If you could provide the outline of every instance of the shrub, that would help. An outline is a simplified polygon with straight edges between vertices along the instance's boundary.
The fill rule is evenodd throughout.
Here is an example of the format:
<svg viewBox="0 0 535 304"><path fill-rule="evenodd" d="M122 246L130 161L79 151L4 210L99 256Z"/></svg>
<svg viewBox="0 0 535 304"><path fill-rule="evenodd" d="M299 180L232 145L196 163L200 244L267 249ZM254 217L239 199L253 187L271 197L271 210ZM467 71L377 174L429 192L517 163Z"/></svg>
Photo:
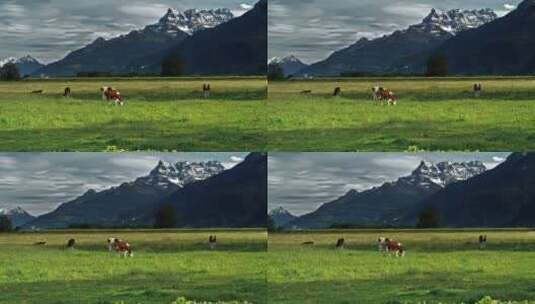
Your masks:
<svg viewBox="0 0 535 304"><path fill-rule="evenodd" d="M4 215L1 215L0 218L0 232L11 232L13 228L12 225L12 223L8 216Z"/></svg>

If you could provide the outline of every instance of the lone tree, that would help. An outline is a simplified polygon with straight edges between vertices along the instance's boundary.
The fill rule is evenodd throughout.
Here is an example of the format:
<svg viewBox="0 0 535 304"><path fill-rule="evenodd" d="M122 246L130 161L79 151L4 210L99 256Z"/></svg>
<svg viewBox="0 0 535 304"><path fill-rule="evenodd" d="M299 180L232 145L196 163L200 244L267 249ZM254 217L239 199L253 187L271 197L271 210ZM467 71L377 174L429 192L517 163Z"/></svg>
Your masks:
<svg viewBox="0 0 535 304"><path fill-rule="evenodd" d="M171 228L175 228L177 225L176 215L176 211L174 207L168 205L161 207L157 212L156 211L154 228L159 229Z"/></svg>
<svg viewBox="0 0 535 304"><path fill-rule="evenodd" d="M163 60L161 66L161 76L179 76L183 74L184 72L184 64L182 58L178 55L170 55Z"/></svg>
<svg viewBox="0 0 535 304"><path fill-rule="evenodd" d="M0 232L11 232L13 227L12 228L12 223L8 216L4 215L1 215L0 218Z"/></svg>
<svg viewBox="0 0 535 304"><path fill-rule="evenodd" d="M440 218L439 211L434 207L430 206L426 208L420 213L418 222L416 226L418 228L424 229L427 228L438 228L440 225Z"/></svg>
<svg viewBox="0 0 535 304"><path fill-rule="evenodd" d="M431 77L440 77L447 76L448 74L448 62L447 57L441 54L437 54L430 57L427 62L427 67L426 76Z"/></svg>
<svg viewBox="0 0 535 304"><path fill-rule="evenodd" d="M268 74L267 76L268 80L282 80L285 78L284 73L282 68L279 64L273 63L272 63L268 65Z"/></svg>
<svg viewBox="0 0 535 304"><path fill-rule="evenodd" d="M5 81L13 81L20 80L20 75L18 67L14 64L14 63L10 62L3 65L0 69L0 80Z"/></svg>

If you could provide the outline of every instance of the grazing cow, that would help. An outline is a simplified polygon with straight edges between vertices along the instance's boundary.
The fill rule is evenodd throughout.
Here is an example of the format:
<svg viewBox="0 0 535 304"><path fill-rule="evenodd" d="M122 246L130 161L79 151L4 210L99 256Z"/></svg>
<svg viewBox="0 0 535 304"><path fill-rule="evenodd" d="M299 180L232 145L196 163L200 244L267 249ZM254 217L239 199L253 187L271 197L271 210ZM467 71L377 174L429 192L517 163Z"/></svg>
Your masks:
<svg viewBox="0 0 535 304"><path fill-rule="evenodd" d="M482 85L477 83L475 85L474 83L473 89L475 97L480 97L480 95L482 91Z"/></svg>
<svg viewBox="0 0 535 304"><path fill-rule="evenodd" d="M305 241L307 242L303 242L302 245L305 246L310 246L314 245L314 242L312 241Z"/></svg>
<svg viewBox="0 0 535 304"><path fill-rule="evenodd" d="M333 95L335 97L341 96L341 94L342 92L340 87L336 87L334 90Z"/></svg>
<svg viewBox="0 0 535 304"><path fill-rule="evenodd" d="M66 87L64 90L63 98L64 97L68 98L71 97L71 89L70 87Z"/></svg>
<svg viewBox="0 0 535 304"><path fill-rule="evenodd" d="M116 250L116 241L121 242L122 242L122 240L117 238L111 237L109 238L108 239L108 248L110 252L114 250Z"/></svg>
<svg viewBox="0 0 535 304"><path fill-rule="evenodd" d="M217 243L217 237L214 235L210 235L209 238L208 242L209 244L210 249L212 250L216 249Z"/></svg>
<svg viewBox="0 0 535 304"><path fill-rule="evenodd" d="M41 90L35 90L30 93L34 94L42 94L43 92L42 88Z"/></svg>
<svg viewBox="0 0 535 304"><path fill-rule="evenodd" d="M109 101L109 98L107 94L108 90L111 87L104 86L100 88L102 89L101 90L102 100L105 101Z"/></svg>
<svg viewBox="0 0 535 304"><path fill-rule="evenodd" d="M122 254L123 257L133 257L133 252L129 243L126 242L115 238L113 242L114 243L113 247L115 251L121 254Z"/></svg>
<svg viewBox="0 0 535 304"><path fill-rule="evenodd" d="M336 244L336 249L344 249L345 241L345 239L344 238L340 238L340 240L339 238Z"/></svg>
<svg viewBox="0 0 535 304"><path fill-rule="evenodd" d="M377 86L376 86L372 88L373 98L373 100L380 104L384 105L385 101L388 105L396 105L397 103L397 98L395 94L391 91L390 91L385 88Z"/></svg>
<svg viewBox="0 0 535 304"><path fill-rule="evenodd" d="M379 237L377 241L378 248L379 252L387 252L387 248L386 239L385 237Z"/></svg>
<svg viewBox="0 0 535 304"><path fill-rule="evenodd" d="M124 100L119 91L109 87L106 92L106 94L107 98L115 103L115 105L118 105L123 106L124 104Z"/></svg>
<svg viewBox="0 0 535 304"><path fill-rule="evenodd" d="M480 235L479 238L479 249L482 250L486 248L487 240L487 236L485 235Z"/></svg>
<svg viewBox="0 0 535 304"><path fill-rule="evenodd" d="M75 243L76 245L76 240L72 238L68 240L67 244L67 248L72 249L74 249Z"/></svg>
<svg viewBox="0 0 535 304"><path fill-rule="evenodd" d="M41 242L36 242L32 245L38 246L42 246L46 245L47 242L45 241L39 241Z"/></svg>
<svg viewBox="0 0 535 304"><path fill-rule="evenodd" d="M394 253L394 256L398 257L402 257L405 255L405 251L401 243L397 242L397 241L386 238L385 240L387 252L392 253Z"/></svg>
<svg viewBox="0 0 535 304"><path fill-rule="evenodd" d="M206 100L207 99L210 97L211 89L210 84L203 84L203 96Z"/></svg>
<svg viewBox="0 0 535 304"><path fill-rule="evenodd" d="M312 92L312 90L304 90L299 93L303 94L311 94Z"/></svg>

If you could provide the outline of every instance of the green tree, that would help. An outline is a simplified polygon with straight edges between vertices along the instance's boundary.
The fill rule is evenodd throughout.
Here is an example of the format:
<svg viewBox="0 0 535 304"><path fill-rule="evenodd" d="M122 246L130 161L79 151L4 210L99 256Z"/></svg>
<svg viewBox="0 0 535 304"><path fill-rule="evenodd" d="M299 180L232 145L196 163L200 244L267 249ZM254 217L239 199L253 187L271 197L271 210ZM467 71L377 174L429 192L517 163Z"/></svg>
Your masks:
<svg viewBox="0 0 535 304"><path fill-rule="evenodd" d="M420 213L418 222L416 226L418 228L424 229L427 228L438 228L440 225L440 217L439 210L434 207L430 206L428 207L427 207Z"/></svg>
<svg viewBox="0 0 535 304"><path fill-rule="evenodd" d="M21 77L18 68L14 63L10 62L11 63L7 63L0 68L0 80L7 81L13 81L20 80Z"/></svg>
<svg viewBox="0 0 535 304"><path fill-rule="evenodd" d="M267 76L268 80L282 80L285 78L284 73L282 67L278 64L273 63L268 65L268 74Z"/></svg>
<svg viewBox="0 0 535 304"><path fill-rule="evenodd" d="M8 232L12 231L12 223L8 216L4 215L1 215L0 218L0 232Z"/></svg>
<svg viewBox="0 0 535 304"><path fill-rule="evenodd" d="M448 75L448 61L446 56L439 54L430 57L427 62L427 67L426 76L433 77L443 77Z"/></svg>
<svg viewBox="0 0 535 304"><path fill-rule="evenodd" d="M161 207L156 213L155 218L154 228L159 229L171 228L175 228L177 226L176 211L174 207L169 205Z"/></svg>

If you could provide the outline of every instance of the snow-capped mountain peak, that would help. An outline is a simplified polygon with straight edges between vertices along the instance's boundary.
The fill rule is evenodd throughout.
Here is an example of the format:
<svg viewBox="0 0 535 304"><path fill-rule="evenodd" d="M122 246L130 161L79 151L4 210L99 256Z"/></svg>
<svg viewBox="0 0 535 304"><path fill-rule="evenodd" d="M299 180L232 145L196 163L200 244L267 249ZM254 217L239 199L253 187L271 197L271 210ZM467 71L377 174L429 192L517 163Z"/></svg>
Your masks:
<svg viewBox="0 0 535 304"><path fill-rule="evenodd" d="M476 28L492 21L498 18L498 16L492 9L466 10L454 9L444 12L437 10L433 8L429 14L424 18L422 22L411 27L411 29L416 29L438 35L448 34L455 35L466 30Z"/></svg>
<svg viewBox="0 0 535 304"><path fill-rule="evenodd" d="M161 32L165 32L171 34L175 34L179 32L184 32L190 35L202 30L215 27L234 18L233 13L228 9L224 8L212 9L208 10L202 9L191 9L183 11L173 8L169 8L164 16L155 24L146 27L146 30Z"/></svg>
<svg viewBox="0 0 535 304"><path fill-rule="evenodd" d="M288 215L292 215L289 211L282 207L280 207L272 209L269 213L270 216L275 216Z"/></svg>
<svg viewBox="0 0 535 304"><path fill-rule="evenodd" d="M463 181L480 174L486 171L486 167L482 162L478 161L462 162L463 163L455 162L447 162L433 163L425 161L422 161L418 167L408 176L400 178L397 182L400 183L415 185L423 187L429 187L438 186L442 188L448 185L456 182Z"/></svg>
<svg viewBox="0 0 535 304"><path fill-rule="evenodd" d="M14 207L16 208L8 209L0 209L0 214L2 215L6 215L10 216L15 215L28 214L23 208L19 207Z"/></svg>
<svg viewBox="0 0 535 304"><path fill-rule="evenodd" d="M174 164L163 161L159 161L158 165L146 176L138 179L134 182L137 183L155 185L166 188L173 184L177 186L182 187L190 183L206 179L214 175L221 173L224 169L223 165L218 161L198 162L186 162L188 161L174 163Z"/></svg>
<svg viewBox="0 0 535 304"><path fill-rule="evenodd" d="M268 64L283 64L294 63L298 63L302 64L302 62L300 59L293 55L288 55L290 56L280 57L275 57L271 58L268 62Z"/></svg>

